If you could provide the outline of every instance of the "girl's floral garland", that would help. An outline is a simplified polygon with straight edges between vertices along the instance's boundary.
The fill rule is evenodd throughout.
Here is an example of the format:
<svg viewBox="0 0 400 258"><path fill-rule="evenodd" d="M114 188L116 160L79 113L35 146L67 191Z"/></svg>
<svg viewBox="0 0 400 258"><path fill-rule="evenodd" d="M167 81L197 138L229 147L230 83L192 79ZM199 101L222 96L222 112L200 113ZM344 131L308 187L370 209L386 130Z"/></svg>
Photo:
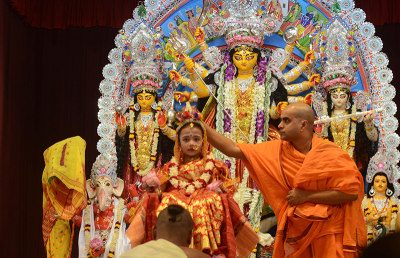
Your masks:
<svg viewBox="0 0 400 258"><path fill-rule="evenodd" d="M195 181L190 183L180 180L178 180L179 171L178 166L178 161L175 156L171 159L171 162L169 166L169 170L170 182L172 186L178 189L180 189L185 190L187 194L192 194L195 190L203 188L205 188L212 174L212 170L214 169L214 165L215 159L214 155L210 152L207 156L207 162L202 173L201 177Z"/></svg>
<svg viewBox="0 0 400 258"><path fill-rule="evenodd" d="M124 201L121 197L118 203L118 207L116 207L116 210L114 208L114 215L116 211L116 219L113 235L111 242L109 251L108 258L113 258L115 253L116 245L119 235L119 230L121 226L122 214L122 213L124 206ZM88 205L85 209L85 218L84 216L85 224L85 248L87 253L87 257L94 257L91 253L90 246L91 236L90 232L91 228L90 216L92 205L90 205L90 201L88 201Z"/></svg>
<svg viewBox="0 0 400 258"><path fill-rule="evenodd" d="M158 117L159 113L156 113L155 118L152 124L153 136L153 141L151 151L150 161L147 165L145 169L141 170L140 171L136 156L135 141L135 131L134 120L135 116L134 103L134 99L132 98L130 107L129 108L130 131L129 139L130 139L131 162L132 166L133 166L134 170L138 175L143 176L147 175L154 167L157 153L158 142L159 132Z"/></svg>

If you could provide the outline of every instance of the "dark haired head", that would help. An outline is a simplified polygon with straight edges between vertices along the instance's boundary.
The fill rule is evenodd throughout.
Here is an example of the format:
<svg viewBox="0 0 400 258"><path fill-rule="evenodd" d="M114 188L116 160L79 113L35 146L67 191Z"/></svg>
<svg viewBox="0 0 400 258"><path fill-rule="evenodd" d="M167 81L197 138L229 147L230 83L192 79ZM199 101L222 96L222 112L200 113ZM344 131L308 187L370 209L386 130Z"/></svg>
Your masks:
<svg viewBox="0 0 400 258"><path fill-rule="evenodd" d="M171 242L179 246L189 246L191 242L193 226L194 226L193 220L190 213L185 209L179 205L172 204L160 212L156 222L156 239L162 238Z"/></svg>
<svg viewBox="0 0 400 258"><path fill-rule="evenodd" d="M389 234L380 239L373 243L365 249L361 257L359 258L373 258L377 257L382 258L395 258L399 257L399 253L398 248L400 241L400 233L396 233L392 234Z"/></svg>

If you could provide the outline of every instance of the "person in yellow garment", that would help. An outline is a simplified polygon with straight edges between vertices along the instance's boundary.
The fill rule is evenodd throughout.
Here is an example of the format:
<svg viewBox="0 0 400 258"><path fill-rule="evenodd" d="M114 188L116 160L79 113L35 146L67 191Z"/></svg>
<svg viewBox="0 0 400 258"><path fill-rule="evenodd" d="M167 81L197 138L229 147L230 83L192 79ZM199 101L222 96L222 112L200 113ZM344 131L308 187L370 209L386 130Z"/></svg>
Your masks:
<svg viewBox="0 0 400 258"><path fill-rule="evenodd" d="M42 177L43 195L43 217L42 228L44 244L46 249L47 257L61 258L70 256L72 248L72 238L70 229L69 220L76 214L85 208L87 204L85 189L85 153L86 143L81 137L77 136L59 142L48 148L44 153L45 166Z"/></svg>

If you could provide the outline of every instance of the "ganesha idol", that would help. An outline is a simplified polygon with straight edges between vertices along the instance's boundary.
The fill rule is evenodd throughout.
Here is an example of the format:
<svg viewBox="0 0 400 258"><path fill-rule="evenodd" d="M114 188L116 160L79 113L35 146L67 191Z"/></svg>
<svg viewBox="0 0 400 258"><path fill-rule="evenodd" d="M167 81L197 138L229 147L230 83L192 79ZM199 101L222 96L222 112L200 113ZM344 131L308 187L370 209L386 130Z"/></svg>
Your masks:
<svg viewBox="0 0 400 258"><path fill-rule="evenodd" d="M103 258L112 257L118 258L123 253L131 249L131 245L125 233L126 225L123 218L126 212L126 208L124 204L124 200L120 197L122 193L124 186L123 180L117 177L113 163L103 154L96 159L92 169L90 178L86 182L86 187L89 199L87 208L82 212L82 217L76 217L76 223L81 225L79 236L79 257L99 257Z"/></svg>

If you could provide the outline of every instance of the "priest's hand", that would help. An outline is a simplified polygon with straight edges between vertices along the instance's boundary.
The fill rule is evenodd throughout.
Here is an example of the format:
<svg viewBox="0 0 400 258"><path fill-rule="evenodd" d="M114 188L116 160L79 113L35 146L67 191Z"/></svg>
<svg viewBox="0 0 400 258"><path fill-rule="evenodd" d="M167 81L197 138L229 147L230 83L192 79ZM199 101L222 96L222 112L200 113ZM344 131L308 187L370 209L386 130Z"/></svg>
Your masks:
<svg viewBox="0 0 400 258"><path fill-rule="evenodd" d="M289 191L287 197L286 195L286 199L291 206L295 206L307 202L308 195L308 191L302 190L297 188L293 188L293 189Z"/></svg>

